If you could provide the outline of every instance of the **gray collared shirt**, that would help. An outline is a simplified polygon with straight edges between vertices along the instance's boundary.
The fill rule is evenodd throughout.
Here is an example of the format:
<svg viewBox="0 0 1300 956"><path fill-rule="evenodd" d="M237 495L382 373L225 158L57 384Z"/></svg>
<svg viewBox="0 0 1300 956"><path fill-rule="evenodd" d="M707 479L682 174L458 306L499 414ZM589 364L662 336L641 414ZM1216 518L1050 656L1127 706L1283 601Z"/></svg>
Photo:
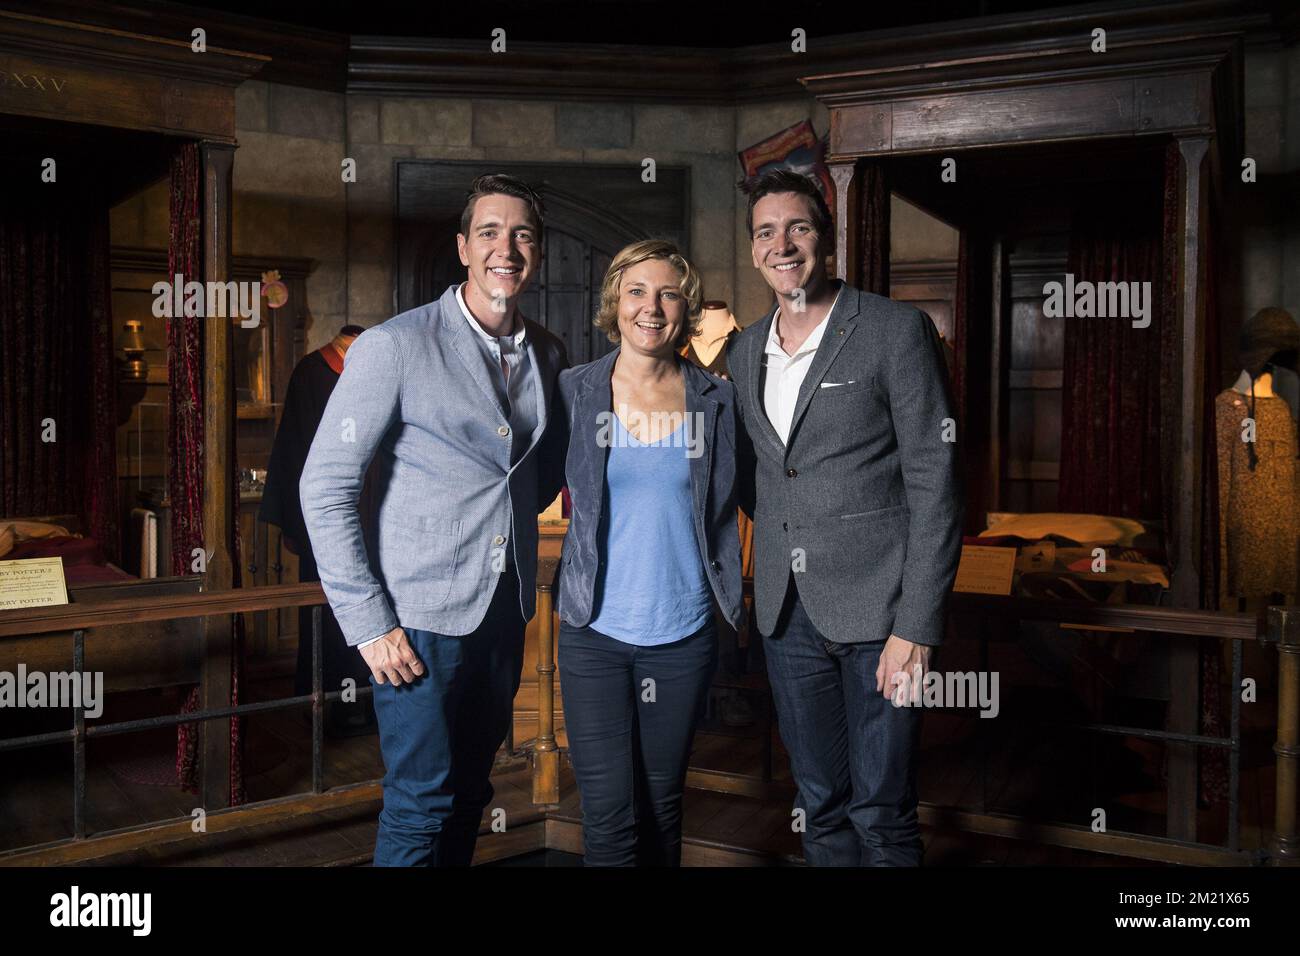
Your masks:
<svg viewBox="0 0 1300 956"><path fill-rule="evenodd" d="M471 314L464 300L462 283L456 290L456 300L478 343L499 401L506 410L512 434L511 453L511 466L517 463L529 446L538 423L538 381L522 314L516 318L517 329L512 335L497 337L487 332Z"/></svg>

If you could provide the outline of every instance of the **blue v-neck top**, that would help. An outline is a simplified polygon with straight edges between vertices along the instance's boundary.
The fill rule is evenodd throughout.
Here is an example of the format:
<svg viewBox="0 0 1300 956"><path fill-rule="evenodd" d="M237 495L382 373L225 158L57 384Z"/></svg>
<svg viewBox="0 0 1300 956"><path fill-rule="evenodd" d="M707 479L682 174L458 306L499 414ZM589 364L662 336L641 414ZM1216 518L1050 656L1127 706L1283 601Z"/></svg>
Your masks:
<svg viewBox="0 0 1300 956"><path fill-rule="evenodd" d="M690 636L712 618L712 593L701 561L692 518L693 504L685 426L655 442L641 443L626 430L618 416L614 414L605 476L602 513L597 539L599 560L590 628L622 642L644 646L667 644Z"/></svg>

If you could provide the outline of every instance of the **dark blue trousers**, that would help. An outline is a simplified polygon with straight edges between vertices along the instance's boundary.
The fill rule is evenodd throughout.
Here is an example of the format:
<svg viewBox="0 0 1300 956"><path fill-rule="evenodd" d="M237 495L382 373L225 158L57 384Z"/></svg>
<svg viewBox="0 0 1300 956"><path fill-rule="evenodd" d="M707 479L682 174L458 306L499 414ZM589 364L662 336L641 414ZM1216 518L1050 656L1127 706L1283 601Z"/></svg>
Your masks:
<svg viewBox="0 0 1300 956"><path fill-rule="evenodd" d="M383 780L384 805L380 816L374 859L375 866L467 866L471 863L481 817L495 794L489 778L497 750L508 733L521 674L525 624L520 611L518 578L513 566L499 577L492 602L479 628L465 636L451 636L411 629L405 631L426 672L411 685L372 684L386 774Z"/></svg>
<svg viewBox="0 0 1300 956"><path fill-rule="evenodd" d="M825 639L808 618L791 579L782 612L772 636L763 638L769 677L781 733L798 791L796 807L805 811L805 829L801 837L806 862L816 866L919 866L923 852L917 812L916 752L919 741L921 713L920 707L898 707L876 690L875 675L884 641L841 645Z"/></svg>
<svg viewBox="0 0 1300 956"><path fill-rule="evenodd" d="M681 857L681 808L686 772L696 726L702 715L718 658L717 630L712 617L698 632L671 644L643 647L620 642L588 627L576 628L562 622L558 644L558 660L570 759L581 796L585 866L679 866Z"/></svg>

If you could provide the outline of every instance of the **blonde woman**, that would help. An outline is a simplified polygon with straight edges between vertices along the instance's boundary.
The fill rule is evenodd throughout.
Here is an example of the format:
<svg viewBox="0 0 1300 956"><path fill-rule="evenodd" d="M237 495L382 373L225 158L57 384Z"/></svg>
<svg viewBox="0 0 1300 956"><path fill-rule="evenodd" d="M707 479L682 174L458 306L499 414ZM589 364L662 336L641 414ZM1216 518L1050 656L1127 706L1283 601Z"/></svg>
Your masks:
<svg viewBox="0 0 1300 956"><path fill-rule="evenodd" d="M604 279L597 325L620 347L597 361L564 371L559 384L570 433L565 475L573 504L557 586L561 624L558 654L570 755L583 802L584 861L589 865L680 865L681 803L690 748L718 659L714 601L734 627L740 625L742 612L740 551L736 520L736 402L733 384L700 370L678 354L697 324L702 301L700 275L671 242L649 239L629 245L615 256Z"/></svg>

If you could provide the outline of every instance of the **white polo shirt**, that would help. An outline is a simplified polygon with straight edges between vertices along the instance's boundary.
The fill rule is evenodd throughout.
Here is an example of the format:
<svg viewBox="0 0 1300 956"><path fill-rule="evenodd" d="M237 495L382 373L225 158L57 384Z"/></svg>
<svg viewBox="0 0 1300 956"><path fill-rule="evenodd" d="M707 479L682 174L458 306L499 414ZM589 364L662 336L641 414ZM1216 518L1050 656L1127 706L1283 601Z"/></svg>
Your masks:
<svg viewBox="0 0 1300 956"><path fill-rule="evenodd" d="M840 295L838 290L836 297L823 320L815 327L793 355L787 354L781 345L778 333L781 312L779 307L771 325L764 351L762 375L762 393L766 415L784 444L788 444L790 430L799 393Z"/></svg>

